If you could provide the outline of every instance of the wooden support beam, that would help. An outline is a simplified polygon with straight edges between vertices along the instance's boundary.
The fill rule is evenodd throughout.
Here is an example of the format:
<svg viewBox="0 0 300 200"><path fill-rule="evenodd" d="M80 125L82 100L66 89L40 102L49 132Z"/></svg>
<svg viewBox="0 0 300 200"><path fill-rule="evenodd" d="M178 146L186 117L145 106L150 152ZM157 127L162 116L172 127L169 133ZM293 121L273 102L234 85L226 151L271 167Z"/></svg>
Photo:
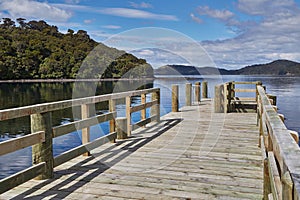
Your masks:
<svg viewBox="0 0 300 200"><path fill-rule="evenodd" d="M177 85L172 85L172 112L178 112L179 110L179 102L178 97L179 99L179 86Z"/></svg>

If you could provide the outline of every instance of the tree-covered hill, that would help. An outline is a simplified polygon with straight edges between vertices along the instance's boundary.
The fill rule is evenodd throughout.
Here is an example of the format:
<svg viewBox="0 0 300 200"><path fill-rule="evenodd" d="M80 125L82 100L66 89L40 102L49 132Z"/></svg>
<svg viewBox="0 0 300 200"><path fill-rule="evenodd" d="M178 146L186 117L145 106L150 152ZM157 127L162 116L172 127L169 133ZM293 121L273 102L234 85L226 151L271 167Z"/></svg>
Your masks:
<svg viewBox="0 0 300 200"><path fill-rule="evenodd" d="M78 72L84 61L90 69L86 69L82 71L81 78L121 78L125 73L129 77L137 78L142 77L153 77L153 68L143 59L139 59L123 51L108 47L91 39L85 30L78 30L76 33L71 29L65 34L59 32L57 27L48 24L44 21L31 21L27 22L22 18L17 19L18 25L12 20L8 18L3 18L0 24L0 79L61 79L74 78L78 77ZM88 55L93 49L93 56ZM84 60L88 57L88 61Z"/></svg>

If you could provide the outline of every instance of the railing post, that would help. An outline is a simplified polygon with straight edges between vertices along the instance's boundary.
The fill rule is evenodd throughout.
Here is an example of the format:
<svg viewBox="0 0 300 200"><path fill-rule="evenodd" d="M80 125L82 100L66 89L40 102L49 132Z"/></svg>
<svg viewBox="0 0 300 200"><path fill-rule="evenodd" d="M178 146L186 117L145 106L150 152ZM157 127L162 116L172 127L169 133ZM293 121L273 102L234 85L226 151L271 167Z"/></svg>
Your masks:
<svg viewBox="0 0 300 200"><path fill-rule="evenodd" d="M90 142L90 127L89 127L82 129L82 144L86 144ZM82 119L85 119L90 117L90 105L88 104L85 104L81 105L81 111ZM87 152L82 155L86 156L90 156L90 152Z"/></svg>
<svg viewBox="0 0 300 200"><path fill-rule="evenodd" d="M53 161L52 130L52 119L51 112L46 112L48 113L33 114L29 117L31 117L31 131L32 133L40 131L44 131L45 133L45 142L39 144L33 145L32 150L32 160L33 164L37 164L42 162L46 162L46 167L44 173L43 173L35 178L39 180L40 180L52 178L53 176Z"/></svg>
<svg viewBox="0 0 300 200"><path fill-rule="evenodd" d="M195 101L196 103L200 103L201 99L200 94L200 89L201 83L200 82L196 82L195 85Z"/></svg>
<svg viewBox="0 0 300 200"><path fill-rule="evenodd" d="M190 83L186 83L186 99L185 97L186 101L186 106L191 106L192 104L192 84Z"/></svg>
<svg viewBox="0 0 300 200"><path fill-rule="evenodd" d="M283 175L281 179L282 179L282 199L285 200L292 200L293 198L293 182L289 172L287 170Z"/></svg>
<svg viewBox="0 0 300 200"><path fill-rule="evenodd" d="M145 120L146 118L146 109L142 109L141 112L141 120ZM141 94L141 104L145 104L146 102L146 94ZM144 125L143 127L145 127Z"/></svg>
<svg viewBox="0 0 300 200"><path fill-rule="evenodd" d="M277 97L275 95L267 94L267 96L270 100L271 98L271 104L275 106L277 105Z"/></svg>
<svg viewBox="0 0 300 200"><path fill-rule="evenodd" d="M160 122L160 90L156 91L158 92L153 92L152 95L152 101L157 100L158 102L159 103L151 107L151 116L154 116L155 114L156 118L156 122Z"/></svg>
<svg viewBox="0 0 300 200"><path fill-rule="evenodd" d="M110 101L109 99L109 111L111 112L115 112L116 110L116 100L111 99ZM110 129L110 133L115 132L116 130L116 122L114 117L111 121L110 119L109 125ZM114 139L110 142L115 142L115 139Z"/></svg>
<svg viewBox="0 0 300 200"><path fill-rule="evenodd" d="M179 110L179 103L178 99L179 95L179 88L178 90L179 86L177 85L172 85L172 112L178 112Z"/></svg>
<svg viewBox="0 0 300 200"><path fill-rule="evenodd" d="M127 126L127 136L130 137L131 135L131 110L130 112L131 104L131 98L132 97L128 96L126 98L126 110Z"/></svg>
<svg viewBox="0 0 300 200"><path fill-rule="evenodd" d="M117 139L126 139L127 137L127 118L125 117L121 117L123 118L116 118L116 127L117 135Z"/></svg>
<svg viewBox="0 0 300 200"><path fill-rule="evenodd" d="M208 92L207 81L203 81L202 84L202 98L208 98Z"/></svg>

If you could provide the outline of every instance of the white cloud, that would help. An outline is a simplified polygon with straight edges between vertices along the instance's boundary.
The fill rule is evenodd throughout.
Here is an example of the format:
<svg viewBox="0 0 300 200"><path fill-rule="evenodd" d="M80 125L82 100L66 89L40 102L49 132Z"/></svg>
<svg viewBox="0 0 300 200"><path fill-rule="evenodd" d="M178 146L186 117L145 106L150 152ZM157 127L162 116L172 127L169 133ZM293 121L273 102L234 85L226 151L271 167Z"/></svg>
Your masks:
<svg viewBox="0 0 300 200"><path fill-rule="evenodd" d="M102 28L111 29L119 29L123 27L116 25L105 25L103 26L102 27Z"/></svg>
<svg viewBox="0 0 300 200"><path fill-rule="evenodd" d="M197 9L198 14L201 15L207 15L213 18L220 19L218 20L223 20L225 21L233 17L234 17L234 13L230 12L232 11L226 10L220 10L212 9L207 6L199 6Z"/></svg>
<svg viewBox="0 0 300 200"><path fill-rule="evenodd" d="M80 0L65 0L65 3L70 4L76 4L80 3Z"/></svg>
<svg viewBox="0 0 300 200"><path fill-rule="evenodd" d="M98 11L100 12L100 13L108 15L123 17L128 18L147 19L163 20L170 21L178 21L178 19L176 16L172 15L157 14L145 11L135 9L121 8L105 8Z"/></svg>
<svg viewBox="0 0 300 200"><path fill-rule="evenodd" d="M93 20L87 19L83 21L85 22L84 23L86 24L90 24L94 21Z"/></svg>
<svg viewBox="0 0 300 200"><path fill-rule="evenodd" d="M130 6L134 8L152 8L153 6L152 5L148 3L142 2L140 4L133 2L129 2Z"/></svg>
<svg viewBox="0 0 300 200"><path fill-rule="evenodd" d="M199 24L203 23L203 20L196 16L194 15L196 14L191 13L190 16L192 19L194 21Z"/></svg>
<svg viewBox="0 0 300 200"><path fill-rule="evenodd" d="M7 12L10 16L12 18L17 18L21 16L25 18L30 18L47 20L60 21L67 21L72 15L71 13L59 8L52 5L46 2L41 2L30 0L2 0L0 3L0 11L3 12Z"/></svg>

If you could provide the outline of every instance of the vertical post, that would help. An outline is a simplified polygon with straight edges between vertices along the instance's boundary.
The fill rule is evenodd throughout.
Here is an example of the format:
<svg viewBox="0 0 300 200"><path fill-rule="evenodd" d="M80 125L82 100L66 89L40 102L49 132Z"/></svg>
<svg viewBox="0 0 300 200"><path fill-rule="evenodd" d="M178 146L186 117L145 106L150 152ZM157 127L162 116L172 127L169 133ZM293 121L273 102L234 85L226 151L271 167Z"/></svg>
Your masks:
<svg viewBox="0 0 300 200"><path fill-rule="evenodd" d="M130 137L131 135L131 110L130 112L131 106L131 98L132 97L128 96L126 98L126 110L127 126L127 136Z"/></svg>
<svg viewBox="0 0 300 200"><path fill-rule="evenodd" d="M116 130L116 123L115 119L116 115L114 118L110 120L109 125L110 129L110 133L115 132ZM115 112L116 110L116 101L112 99L110 100L109 101L109 111L111 112ZM114 139L110 142L115 142L115 139Z"/></svg>
<svg viewBox="0 0 300 200"><path fill-rule="evenodd" d="M268 199L268 196L271 192L270 178L269 173L268 164L268 160L266 157L263 162L264 178L263 183L264 181L263 185L264 183L263 190L263 199L266 200Z"/></svg>
<svg viewBox="0 0 300 200"><path fill-rule="evenodd" d="M146 109L147 108L141 110L141 120L145 120L146 118ZM146 102L146 94L141 94L141 104L145 104ZM143 127L145 127L144 125Z"/></svg>
<svg viewBox="0 0 300 200"><path fill-rule="evenodd" d="M202 98L208 98L208 92L207 81L203 81L202 84Z"/></svg>
<svg viewBox="0 0 300 200"><path fill-rule="evenodd" d="M185 97L186 101L186 106L191 106L192 104L192 84L190 83L186 83L186 99Z"/></svg>
<svg viewBox="0 0 300 200"><path fill-rule="evenodd" d="M116 127L117 135L117 139L126 139L127 137L127 118L125 117L121 118L117 118L116 121Z"/></svg>
<svg viewBox="0 0 300 200"><path fill-rule="evenodd" d="M231 105L232 93L232 87L233 83L231 82L229 82L227 86L227 92L228 90L227 95L227 111L230 112L232 111Z"/></svg>
<svg viewBox="0 0 300 200"><path fill-rule="evenodd" d="M272 102L271 100L272 105L276 106L277 104L277 96L269 94L267 94L267 97L272 100Z"/></svg>
<svg viewBox="0 0 300 200"><path fill-rule="evenodd" d="M151 107L151 116L156 116L156 121L159 122L160 122L160 90L156 92L153 92L152 95L152 101L157 100L158 102L159 103Z"/></svg>
<svg viewBox="0 0 300 200"><path fill-rule="evenodd" d="M32 150L32 159L33 165L36 164L43 162L46 162L46 168L43 174L42 174L35 178L39 180L46 179L48 179L53 177L53 156L52 135L52 119L51 112L46 112L48 113L32 114L31 117L31 131L32 133L40 131L44 131L45 133L45 142L33 145Z"/></svg>
<svg viewBox="0 0 300 200"><path fill-rule="evenodd" d="M82 144L85 144L90 142L90 127L86 127L88 128L83 128L82 131ZM88 104L84 104L82 105L81 106L81 111L82 119L85 119L89 117L90 115L90 110L89 112L90 105ZM90 152L87 152L82 155L86 156L89 156L90 154Z"/></svg>
<svg viewBox="0 0 300 200"><path fill-rule="evenodd" d="M218 85L216 85L215 88L214 106L215 113L224 113L224 103L223 98L224 100L223 96L224 90L223 92L224 88L224 85L222 84Z"/></svg>
<svg viewBox="0 0 300 200"><path fill-rule="evenodd" d="M179 86L177 85L172 85L172 112L178 112L179 110L179 103L178 99L179 95Z"/></svg>
<svg viewBox="0 0 300 200"><path fill-rule="evenodd" d="M223 87L223 91L224 91L223 95L225 95L223 97L224 101L223 105L224 109L224 113L227 113L228 111L228 102L229 104L228 99L228 83L225 83Z"/></svg>
<svg viewBox="0 0 300 200"><path fill-rule="evenodd" d="M282 179L282 199L285 200L292 200L293 198L293 182L291 178L290 173L287 171L286 171L283 176Z"/></svg>
<svg viewBox="0 0 300 200"><path fill-rule="evenodd" d="M200 82L196 82L195 85L195 102L200 103L201 99L200 94L200 89L201 83Z"/></svg>

